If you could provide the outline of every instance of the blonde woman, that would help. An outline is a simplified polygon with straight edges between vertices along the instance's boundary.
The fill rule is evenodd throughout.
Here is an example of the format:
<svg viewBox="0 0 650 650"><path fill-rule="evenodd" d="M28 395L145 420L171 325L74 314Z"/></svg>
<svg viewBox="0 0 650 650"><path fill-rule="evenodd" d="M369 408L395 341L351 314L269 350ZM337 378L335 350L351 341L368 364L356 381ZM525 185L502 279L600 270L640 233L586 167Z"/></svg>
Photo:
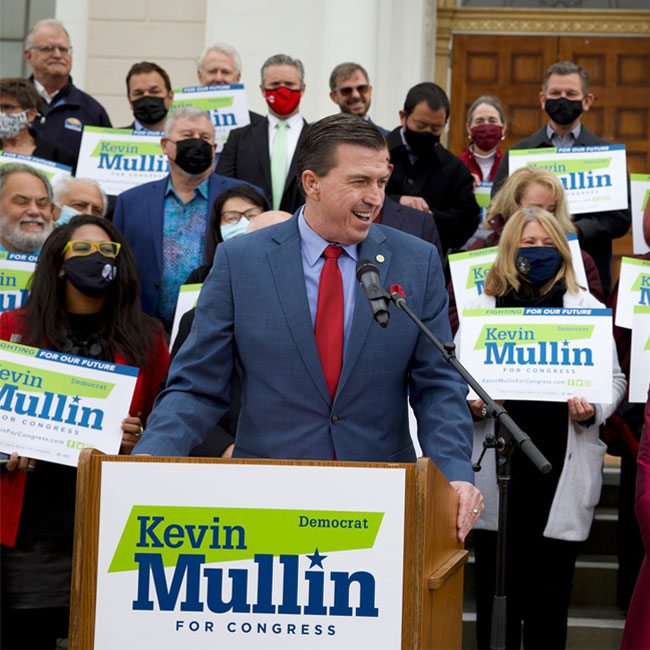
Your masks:
<svg viewBox="0 0 650 650"><path fill-rule="evenodd" d="M513 452L507 527L507 648L520 648L523 625L523 643L526 648L564 648L568 610L573 572L579 543L587 538L600 493L602 461L606 447L599 439L599 426L613 411L624 394L626 385L613 347L613 401L609 404L591 404L584 398L571 398L565 403L508 400L504 406L554 467L546 476L537 472L524 455ZM484 293L467 306L475 308L512 307L603 307L601 303L577 284L565 233L557 217L539 208L527 208L515 211L503 228L497 258L486 278ZM477 475L477 485L484 494L486 508L475 529L478 648L489 647L490 610L494 591L497 496L495 454L485 455L482 471ZM469 403L475 422L474 459L478 458L486 434L495 432L494 420L483 419L481 399Z"/></svg>

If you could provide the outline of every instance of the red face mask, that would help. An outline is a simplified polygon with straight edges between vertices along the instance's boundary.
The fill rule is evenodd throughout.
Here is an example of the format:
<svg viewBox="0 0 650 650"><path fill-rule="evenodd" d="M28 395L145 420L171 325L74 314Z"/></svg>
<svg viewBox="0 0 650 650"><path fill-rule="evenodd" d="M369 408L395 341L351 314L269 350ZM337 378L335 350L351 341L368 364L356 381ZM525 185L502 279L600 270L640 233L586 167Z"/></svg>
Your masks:
<svg viewBox="0 0 650 650"><path fill-rule="evenodd" d="M471 128L471 139L482 151L489 151L496 146L501 139L503 134L503 126L496 124L482 124Z"/></svg>
<svg viewBox="0 0 650 650"><path fill-rule="evenodd" d="M289 115L295 110L299 103L301 98L300 90L295 90L284 87L280 87L275 89L265 90L265 97L268 105L273 111L279 115Z"/></svg>

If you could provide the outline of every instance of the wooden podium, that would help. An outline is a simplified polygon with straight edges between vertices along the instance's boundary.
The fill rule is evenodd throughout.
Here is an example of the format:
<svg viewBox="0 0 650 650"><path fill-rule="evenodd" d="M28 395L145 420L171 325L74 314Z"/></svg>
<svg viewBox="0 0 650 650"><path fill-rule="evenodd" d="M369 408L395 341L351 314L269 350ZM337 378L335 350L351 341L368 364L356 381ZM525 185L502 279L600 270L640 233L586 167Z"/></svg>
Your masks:
<svg viewBox="0 0 650 650"><path fill-rule="evenodd" d="M420 458L416 464L394 464L259 460L230 460L199 458L172 458L109 456L88 448L81 453L78 467L70 629L70 649L81 650L95 648L95 635L98 569L98 552L102 472L107 463L145 464L150 463L189 464L194 467L199 464L278 466L376 468L402 471L404 476L404 505L401 649L461 648L463 567L467 559L467 553L456 537L457 494L429 458ZM109 616L119 625L119 614L114 617L102 610L102 616ZM300 647L311 647L307 637ZM338 638L331 647L342 648Z"/></svg>

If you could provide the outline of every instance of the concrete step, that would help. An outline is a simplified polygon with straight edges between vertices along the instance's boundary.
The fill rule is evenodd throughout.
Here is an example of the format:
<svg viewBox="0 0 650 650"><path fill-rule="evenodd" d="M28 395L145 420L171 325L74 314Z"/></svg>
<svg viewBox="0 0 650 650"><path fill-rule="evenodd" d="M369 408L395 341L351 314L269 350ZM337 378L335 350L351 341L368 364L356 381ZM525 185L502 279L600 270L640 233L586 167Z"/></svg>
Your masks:
<svg viewBox="0 0 650 650"><path fill-rule="evenodd" d="M618 507L618 496L620 481L620 467L606 465L603 469L603 483L599 505L606 507L614 508Z"/></svg>
<svg viewBox="0 0 650 650"><path fill-rule="evenodd" d="M595 513L594 518L588 539L583 542L579 550L579 555L615 555L617 551L617 528L618 516L616 507L607 507L597 506Z"/></svg>
<svg viewBox="0 0 650 650"><path fill-rule="evenodd" d="M612 650L620 647L621 640L625 621L624 616L617 608L601 607L603 608L572 608L569 613L567 643L566 650ZM476 617L475 612L463 612L463 634L462 649L467 650L475 650L476 646L475 637L475 627Z"/></svg>

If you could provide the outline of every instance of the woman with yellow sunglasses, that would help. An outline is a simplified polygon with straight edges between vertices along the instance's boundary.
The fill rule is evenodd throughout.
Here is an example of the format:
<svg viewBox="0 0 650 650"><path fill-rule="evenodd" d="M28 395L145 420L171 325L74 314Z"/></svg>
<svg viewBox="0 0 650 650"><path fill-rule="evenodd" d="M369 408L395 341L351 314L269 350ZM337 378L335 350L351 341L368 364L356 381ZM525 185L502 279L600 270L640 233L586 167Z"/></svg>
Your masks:
<svg viewBox="0 0 650 650"><path fill-rule="evenodd" d="M109 220L81 214L55 230L45 242L33 277L30 295L24 309L1 313L0 318L0 339L96 359L134 366L141 368L130 408L125 403L121 452L128 455L139 438L168 365L169 357L161 325L142 311L137 268L132 254L122 235ZM22 647L53 647L57 637L67 637L76 477L76 468L17 456L14 452L1 476L2 592L3 647Z"/></svg>

